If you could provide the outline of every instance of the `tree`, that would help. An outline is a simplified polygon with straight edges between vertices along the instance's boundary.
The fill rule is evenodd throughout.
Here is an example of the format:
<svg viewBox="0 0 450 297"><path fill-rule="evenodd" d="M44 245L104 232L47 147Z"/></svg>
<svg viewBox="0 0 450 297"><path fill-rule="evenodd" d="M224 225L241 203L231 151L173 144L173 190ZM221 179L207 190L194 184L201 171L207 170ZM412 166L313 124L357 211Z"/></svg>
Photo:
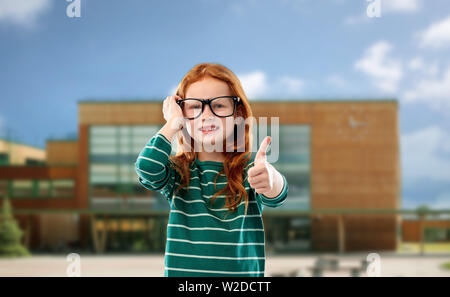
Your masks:
<svg viewBox="0 0 450 297"><path fill-rule="evenodd" d="M3 206L2 213L0 216L0 257L7 257L26 256L30 254L26 247L22 245L21 240L23 233L13 216L11 204L6 197L3 202Z"/></svg>

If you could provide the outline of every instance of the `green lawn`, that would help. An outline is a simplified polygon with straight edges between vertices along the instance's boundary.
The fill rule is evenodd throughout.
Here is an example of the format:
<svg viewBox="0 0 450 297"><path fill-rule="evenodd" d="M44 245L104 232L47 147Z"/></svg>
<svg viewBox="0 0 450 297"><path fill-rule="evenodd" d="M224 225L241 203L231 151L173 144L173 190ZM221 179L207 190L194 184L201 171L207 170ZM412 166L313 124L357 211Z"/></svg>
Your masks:
<svg viewBox="0 0 450 297"><path fill-rule="evenodd" d="M426 253L449 253L450 255L450 242L447 242L443 243L425 243L425 245L424 249ZM398 252L401 253L419 253L420 251L420 243L407 243L403 242L399 244Z"/></svg>

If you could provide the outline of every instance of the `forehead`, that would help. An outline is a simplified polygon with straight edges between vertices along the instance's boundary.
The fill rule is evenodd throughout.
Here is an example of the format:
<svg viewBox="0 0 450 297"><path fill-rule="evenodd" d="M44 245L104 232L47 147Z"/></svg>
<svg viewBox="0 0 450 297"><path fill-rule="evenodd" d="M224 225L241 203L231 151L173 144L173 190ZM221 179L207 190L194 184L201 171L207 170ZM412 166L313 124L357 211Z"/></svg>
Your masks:
<svg viewBox="0 0 450 297"><path fill-rule="evenodd" d="M227 96L232 95L230 89L226 83L218 79L208 77L205 78L192 84L188 87L185 98L197 98L204 99L216 97L221 96Z"/></svg>

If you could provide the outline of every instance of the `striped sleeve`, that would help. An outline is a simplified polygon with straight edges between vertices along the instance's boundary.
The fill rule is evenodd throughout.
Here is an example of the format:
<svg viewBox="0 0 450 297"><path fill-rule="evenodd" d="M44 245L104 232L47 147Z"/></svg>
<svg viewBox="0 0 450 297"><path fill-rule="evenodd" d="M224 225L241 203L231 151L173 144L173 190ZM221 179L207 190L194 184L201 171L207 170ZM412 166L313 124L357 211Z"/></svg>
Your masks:
<svg viewBox="0 0 450 297"><path fill-rule="evenodd" d="M141 185L150 190L157 191L164 195L170 202L178 175L175 169L172 168L169 157L172 149L171 144L167 138L158 132L156 135L152 137L141 151L135 163L135 167L139 182Z"/></svg>
<svg viewBox="0 0 450 297"><path fill-rule="evenodd" d="M284 184L281 192L278 196L271 198L269 198L261 194L255 192L257 200L258 200L265 206L275 208L281 206L286 200L289 188L288 185L287 181L284 175L282 175Z"/></svg>

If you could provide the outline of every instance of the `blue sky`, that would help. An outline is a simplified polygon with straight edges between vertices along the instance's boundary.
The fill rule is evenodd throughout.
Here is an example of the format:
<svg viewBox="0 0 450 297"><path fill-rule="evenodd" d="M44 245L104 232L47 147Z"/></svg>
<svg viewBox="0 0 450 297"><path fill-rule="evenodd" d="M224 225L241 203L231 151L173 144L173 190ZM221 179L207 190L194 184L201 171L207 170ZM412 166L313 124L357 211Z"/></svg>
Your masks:
<svg viewBox="0 0 450 297"><path fill-rule="evenodd" d="M399 100L402 165L403 198L405 207L414 207L421 203L450 208L450 2L446 0L381 0L380 18L368 18L366 10L371 3L364 0L184 0L153 1L145 0L81 0L81 18L69 18L66 14L67 0L0 0L0 138L10 134L15 140L43 148L47 138L62 138L77 134L77 102L84 99L139 100L151 99L162 100L172 92L180 79L194 65L201 62L217 62L225 65L238 74L250 99L281 98L307 99L360 98L395 98Z"/></svg>

